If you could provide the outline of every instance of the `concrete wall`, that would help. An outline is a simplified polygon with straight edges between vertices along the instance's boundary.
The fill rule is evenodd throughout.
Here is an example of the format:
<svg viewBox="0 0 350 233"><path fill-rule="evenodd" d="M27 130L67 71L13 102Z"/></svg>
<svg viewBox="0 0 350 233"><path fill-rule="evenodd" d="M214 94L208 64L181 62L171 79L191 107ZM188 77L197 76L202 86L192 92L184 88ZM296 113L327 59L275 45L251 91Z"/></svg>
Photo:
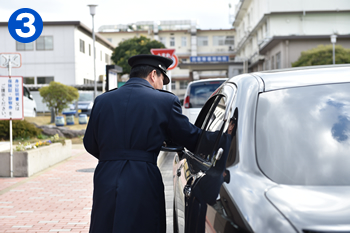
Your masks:
<svg viewBox="0 0 350 233"><path fill-rule="evenodd" d="M330 35L335 33L340 34L349 34L350 32L348 22L350 22L350 15L348 12L310 13L306 12L304 16L302 13L294 14L272 15L270 17L270 36L293 35Z"/></svg>
<svg viewBox="0 0 350 233"><path fill-rule="evenodd" d="M75 84L84 84L84 79L94 80L94 62L93 58L94 54L93 44L93 40L90 35L85 34L79 30L75 30L74 35L75 59L74 61L76 66L75 73ZM96 39L95 43L96 53L96 80L99 81L100 75L105 76L106 70L106 64L110 64L108 60L107 63L105 59L105 54L107 54L110 60L113 51L109 49L100 43ZM85 53L80 51L80 40L83 40L85 43ZM89 53L89 44L91 48L91 53ZM101 51L102 53L102 60L101 57Z"/></svg>
<svg viewBox="0 0 350 233"><path fill-rule="evenodd" d="M60 143L55 143L49 146L44 146L39 148L26 151L17 152L13 152L13 173L14 177L28 177L45 169L54 165L59 162L63 161L71 156L71 152L72 146L71 140L66 140L65 146ZM10 177L10 152L0 152L0 177Z"/></svg>

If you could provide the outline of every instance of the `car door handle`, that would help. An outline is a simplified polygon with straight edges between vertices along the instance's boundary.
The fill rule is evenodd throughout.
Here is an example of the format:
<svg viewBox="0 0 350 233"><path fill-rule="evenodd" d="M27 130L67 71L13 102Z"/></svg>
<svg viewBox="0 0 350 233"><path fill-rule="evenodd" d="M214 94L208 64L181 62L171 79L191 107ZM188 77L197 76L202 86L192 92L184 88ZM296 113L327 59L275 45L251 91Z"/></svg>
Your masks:
<svg viewBox="0 0 350 233"><path fill-rule="evenodd" d="M179 169L177 169L177 176L180 177L181 175L181 170Z"/></svg>
<svg viewBox="0 0 350 233"><path fill-rule="evenodd" d="M216 164L216 161L220 160L222 156L223 152L223 149L221 148L219 148L215 156L215 160L213 164L214 168Z"/></svg>
<svg viewBox="0 0 350 233"><path fill-rule="evenodd" d="M179 168L177 170L177 176L180 177L181 175L181 170L183 166L183 164L181 164Z"/></svg>

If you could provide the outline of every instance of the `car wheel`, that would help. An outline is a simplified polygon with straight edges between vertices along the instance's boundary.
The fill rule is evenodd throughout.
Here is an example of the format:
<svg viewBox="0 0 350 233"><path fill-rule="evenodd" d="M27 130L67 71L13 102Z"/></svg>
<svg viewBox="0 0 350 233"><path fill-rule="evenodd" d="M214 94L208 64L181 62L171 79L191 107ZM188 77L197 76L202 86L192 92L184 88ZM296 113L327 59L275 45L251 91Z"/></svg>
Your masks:
<svg viewBox="0 0 350 233"><path fill-rule="evenodd" d="M179 232L178 227L177 217L175 209L175 198L173 201L173 231L174 233L178 233Z"/></svg>

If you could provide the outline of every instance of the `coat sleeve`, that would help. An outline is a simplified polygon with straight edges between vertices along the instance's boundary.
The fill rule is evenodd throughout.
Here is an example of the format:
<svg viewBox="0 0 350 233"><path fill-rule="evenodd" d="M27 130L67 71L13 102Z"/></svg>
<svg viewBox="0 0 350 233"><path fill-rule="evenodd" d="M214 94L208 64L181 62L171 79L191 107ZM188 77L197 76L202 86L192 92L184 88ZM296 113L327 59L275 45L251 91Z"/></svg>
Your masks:
<svg viewBox="0 0 350 233"><path fill-rule="evenodd" d="M95 113L97 106L97 97L96 99L92 109L87 127L85 133L83 140L84 146L87 152L88 152L92 155L98 159L99 159L99 149L97 141L97 132L98 124L97 126L98 116L96 112Z"/></svg>
<svg viewBox="0 0 350 233"><path fill-rule="evenodd" d="M182 109L179 101L177 97L175 97L169 117L169 123L168 130L170 139L174 142L180 145L185 146L188 150L193 151L195 150L196 144L201 132L201 129L190 123L188 118L184 115L182 113Z"/></svg>

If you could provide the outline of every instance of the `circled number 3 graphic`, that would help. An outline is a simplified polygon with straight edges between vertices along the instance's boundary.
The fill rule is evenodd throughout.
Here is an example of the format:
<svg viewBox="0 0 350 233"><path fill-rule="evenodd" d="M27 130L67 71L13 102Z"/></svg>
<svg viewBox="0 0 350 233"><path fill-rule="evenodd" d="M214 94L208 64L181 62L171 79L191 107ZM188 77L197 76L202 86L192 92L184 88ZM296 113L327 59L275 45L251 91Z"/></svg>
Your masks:
<svg viewBox="0 0 350 233"><path fill-rule="evenodd" d="M29 43L34 41L41 35L43 28L43 22L41 17L35 10L28 8L21 8L14 12L11 16L8 23L8 28L9 32L14 39L19 42L24 43Z"/></svg>
<svg viewBox="0 0 350 233"><path fill-rule="evenodd" d="M34 35L36 30L34 25L32 24L35 22L35 18L32 14L28 13L22 13L18 15L16 19L17 20L21 21L25 17L29 19L29 21L23 24L24 27L28 27L29 28L29 32L25 33L20 29L16 29L16 33L21 37L26 38L30 37Z"/></svg>

